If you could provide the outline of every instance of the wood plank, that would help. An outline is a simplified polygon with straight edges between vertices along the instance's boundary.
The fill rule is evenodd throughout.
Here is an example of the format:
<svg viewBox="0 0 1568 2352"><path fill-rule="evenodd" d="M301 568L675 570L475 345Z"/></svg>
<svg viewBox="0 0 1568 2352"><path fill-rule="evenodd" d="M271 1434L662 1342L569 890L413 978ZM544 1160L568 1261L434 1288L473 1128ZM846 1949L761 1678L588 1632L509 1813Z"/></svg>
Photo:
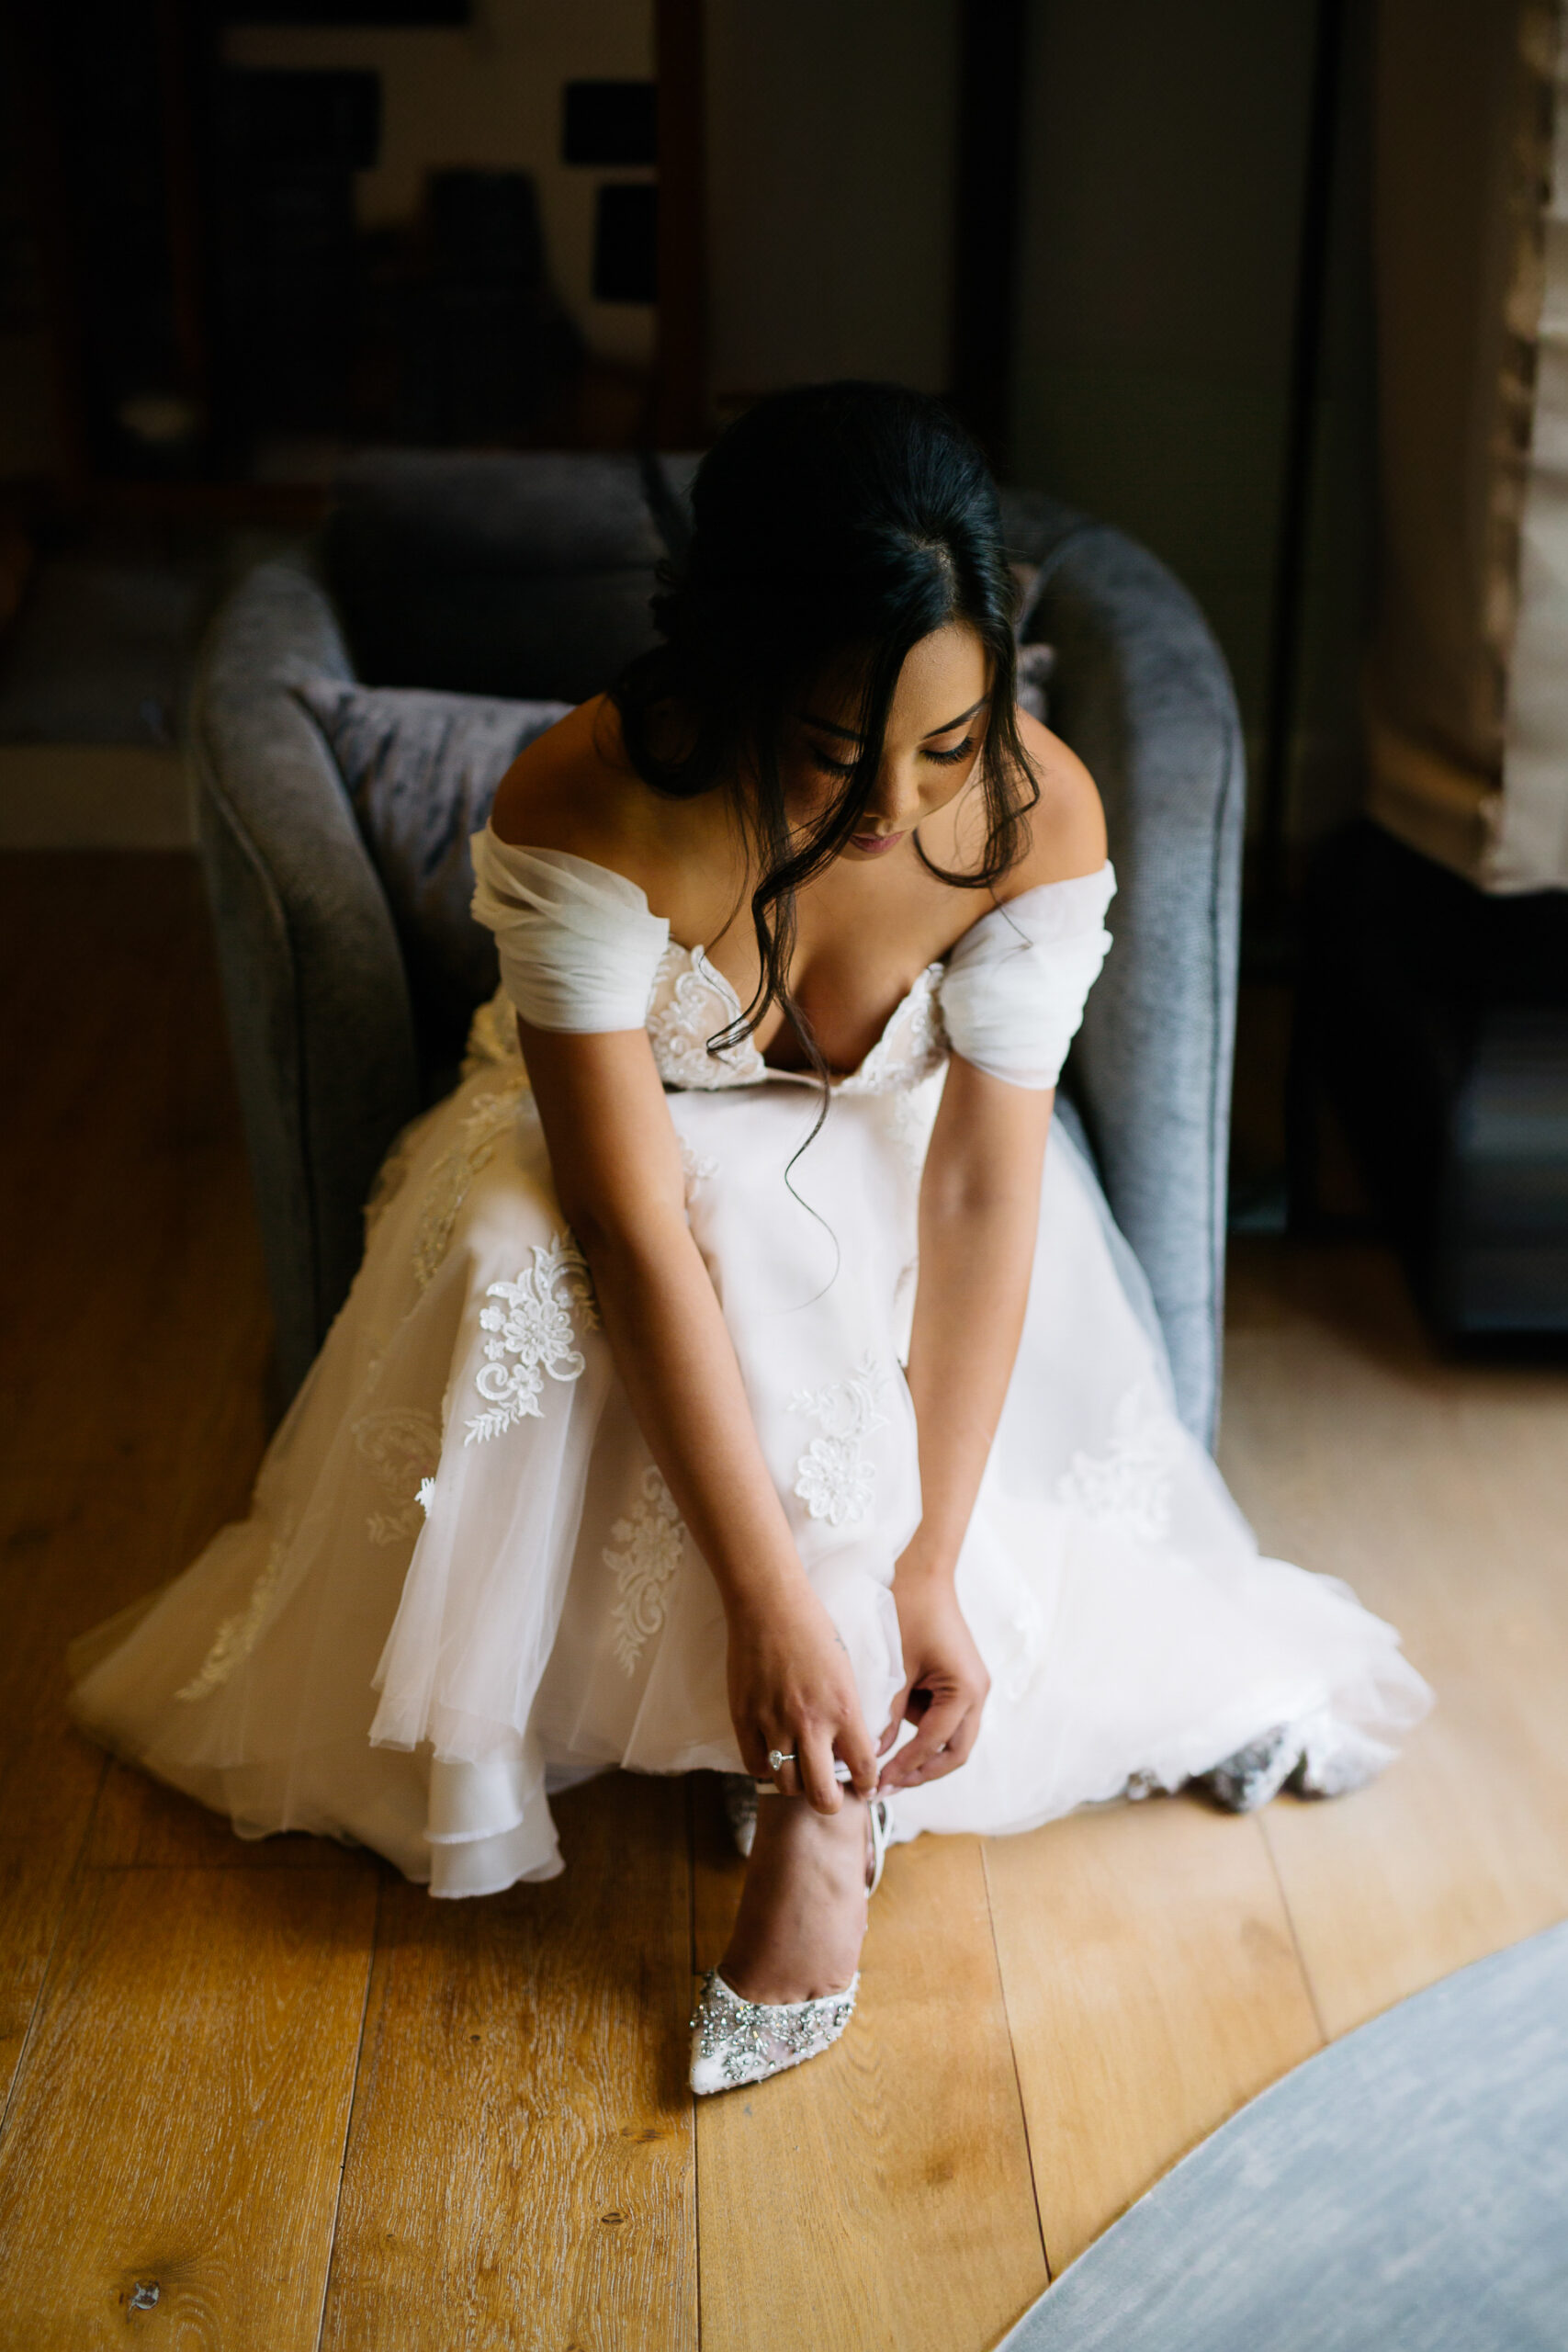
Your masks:
<svg viewBox="0 0 1568 2352"><path fill-rule="evenodd" d="M234 1462L234 1435L211 1415L190 1417L185 1445L142 1445L144 1427L129 1408L116 1417L129 1449L107 1473L48 1458L7 1476L0 1513L6 1639L0 1655L0 1836L16 1899L0 1913L0 2108L61 1919L72 1870L83 1848L105 1774L105 1758L65 1719L66 1651L72 1635L171 1573L221 1517L236 1483L243 1489L252 1438L240 1440L241 1463ZM123 1818L173 1802L138 1776L122 1774L120 1847L127 1847ZM98 1841L104 1859L115 1859L112 1841Z"/></svg>
<svg viewBox="0 0 1568 2352"><path fill-rule="evenodd" d="M958 2352L992 2344L1047 2284L1018 2089L993 1945L979 1841L970 1838L930 1838L894 1851L872 1909L857 2014L843 2040L822 2058L757 2086L700 2100L697 2110L703 2352L755 2352L782 2339L825 2352L870 2352L929 2342ZM741 1877L707 1782L696 1784L695 1918L698 1964L716 1965L728 1936Z"/></svg>
<svg viewBox="0 0 1568 2352"><path fill-rule="evenodd" d="M226 2352L307 2352L316 2340L369 1966L376 1887L370 1868L345 1860L333 1871L94 1871L83 1876L19 2078L0 2154L0 2244L6 2284L0 2342L23 2352L68 2352L122 2340L130 2323L151 2343L223 2346ZM131 2295L157 2288L156 2302L129 2319Z"/></svg>
<svg viewBox="0 0 1568 2352"><path fill-rule="evenodd" d="M244 1503L260 1436L254 1363L224 1363L220 1381L209 1389L209 1367L189 1349L185 1373L113 1397L90 1440L62 1440L6 1472L0 1511L6 1641L0 1654L0 1818L17 1898L0 1917L0 2107L61 1917L69 1880L104 1780L105 1759L65 1719L66 1650L73 1635L181 1568L228 1515ZM211 1855L219 1839L255 1858L210 1817L120 1767L93 1845L99 1860L194 1860ZM134 1822L162 1823L161 1842L142 1849ZM50 1363L47 1335L38 1352Z"/></svg>
<svg viewBox="0 0 1568 2352"><path fill-rule="evenodd" d="M1220 1815L1186 1798L1089 1811L1027 1836L987 1841L986 1860L1007 2009L1017 2055L1047 2255L1056 2274L1182 2154L1270 2082L1312 2053L1322 2040L1277 1883L1256 1821Z"/></svg>
<svg viewBox="0 0 1568 2352"><path fill-rule="evenodd" d="M0 1657L0 1861L11 1898L0 1911L0 2105L35 2005L105 1764L64 1721L65 1648L72 1636L181 1569L223 1520L243 1507L262 1440L261 1376L268 1334L265 1294L198 878L191 858L0 858L0 1084L25 1149L6 1156L0 1208L7 1231L28 1237L1 1264L0 1601L7 1632ZM94 1838L99 1859L196 1860L222 1831L154 1786L118 1771Z"/></svg>
<svg viewBox="0 0 1568 2352"><path fill-rule="evenodd" d="M84 1849L84 1862L93 1867L250 1869L316 1869L335 1867L345 1849L330 1838L300 1833L279 1834L257 1840L238 1838L225 1817L120 1762L111 1760L107 1769Z"/></svg>
<svg viewBox="0 0 1568 2352"><path fill-rule="evenodd" d="M1457 1969L1568 1917L1568 1802L1529 1790L1521 1774L1520 1744L1510 1736L1504 1693L1461 1717L1461 1694L1451 1681L1443 1688L1444 1717L1422 1734L1420 1747L1373 1788L1320 1810L1281 1802L1265 1825L1314 1992L1328 2032L1336 2037ZM1508 1796L1515 1797L1513 1820L1499 1826Z"/></svg>
<svg viewBox="0 0 1568 2352"><path fill-rule="evenodd" d="M74 1804L68 1796L53 1809L58 1826L35 1818L24 1828L0 1837L0 2130L4 2123L25 2045L61 1927L93 1792L91 1784Z"/></svg>
<svg viewBox="0 0 1568 2352"><path fill-rule="evenodd" d="M261 1295L260 1257L208 925L194 859L187 856L40 856L0 858L0 931L12 944L0 956L0 1091L13 1132L27 1141L0 1163L0 1207L10 1233L28 1237L0 1262L0 1389L6 1402L0 1432L7 1461L30 1465L41 1458L113 1459L118 1416L163 1414L165 1430L178 1433L171 1408L183 1389L207 1398Z"/></svg>
<svg viewBox="0 0 1568 2352"><path fill-rule="evenodd" d="M1237 1255L1224 1465L1268 1548L1346 1578L1366 1602L1400 1626L1409 1653L1438 1691L1438 1711L1376 1786L1331 1806L1276 1804L1265 1822L1315 1996L1329 2032L1337 2034L1448 1973L1568 1914L1568 1374L1559 1368L1444 1362L1422 1335L1392 1263L1374 1252L1271 1252L1258 1247Z"/></svg>
<svg viewBox="0 0 1568 2352"><path fill-rule="evenodd" d="M73 1558L77 1530L92 1520L100 1534L125 1528L125 1521L102 1494L84 1498L78 1479L37 1475L6 1479L0 1525L5 1549L3 1605L6 1632L0 1654L0 1869L6 1894L0 1905L0 2116L3 2111L62 1920L69 1886L105 1770L105 1758L71 1732L63 1718L64 1648L75 1605Z"/></svg>
<svg viewBox="0 0 1568 2352"><path fill-rule="evenodd" d="M558 1879L479 1901L442 1902L388 1881L323 2332L323 2352L395 2346L401 2352L504 2352L511 2346L624 2346L682 2352L697 2345L695 2229L691 2118L682 2075L690 1985L689 1897L683 1797L677 1782L615 1775L587 1784L558 1803L566 1871Z"/></svg>

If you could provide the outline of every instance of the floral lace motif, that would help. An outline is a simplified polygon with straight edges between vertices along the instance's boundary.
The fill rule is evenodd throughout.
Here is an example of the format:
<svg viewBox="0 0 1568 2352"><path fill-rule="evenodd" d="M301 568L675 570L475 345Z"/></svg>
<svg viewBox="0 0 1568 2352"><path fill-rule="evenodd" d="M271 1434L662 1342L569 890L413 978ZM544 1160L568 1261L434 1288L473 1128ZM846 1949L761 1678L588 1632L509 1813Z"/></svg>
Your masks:
<svg viewBox="0 0 1568 2352"><path fill-rule="evenodd" d="M520 1065L521 1059L514 1009L502 988L478 1007L471 1020L459 1080L464 1082L482 1070Z"/></svg>
<svg viewBox="0 0 1568 2352"><path fill-rule="evenodd" d="M708 1091L785 1077L814 1085L810 1073L772 1071L749 1035L714 1055L707 1050L710 1039L730 1029L744 1009L733 986L709 961L705 951L671 941L658 965L646 1023L662 1083L670 1089ZM860 1068L835 1082L835 1090L854 1093L890 1093L917 1086L942 1065L950 1050L940 1009L940 989L945 966L937 961L921 972ZM528 1088L519 1052L513 1010L502 989L475 1011L460 1074L465 1082L481 1071L517 1071L517 1093Z"/></svg>
<svg viewBox="0 0 1568 2352"><path fill-rule="evenodd" d="M372 1510L367 1521L367 1540L375 1545L389 1545L418 1534L426 1507L426 1492L432 1491L441 1449L441 1430L434 1416L417 1408L389 1408L365 1416L352 1425L355 1449L394 1506L390 1511Z"/></svg>
<svg viewBox="0 0 1568 2352"><path fill-rule="evenodd" d="M424 1114L407 1124L400 1132L389 1148L375 1177L364 1212L365 1235L367 1246L389 1208L402 1192L421 1142L428 1114Z"/></svg>
<svg viewBox="0 0 1568 2352"><path fill-rule="evenodd" d="M658 967L647 1026L661 1080L667 1087L707 1091L757 1082L767 1071L751 1037L715 1053L708 1052L709 1040L730 1028L741 1009L733 988L709 965L704 953L670 943Z"/></svg>
<svg viewBox="0 0 1568 2352"><path fill-rule="evenodd" d="M697 1153L689 1141L682 1137L679 1141L686 1199L690 1200L704 1183L717 1174L719 1163L713 1158Z"/></svg>
<svg viewBox="0 0 1568 2352"><path fill-rule="evenodd" d="M1071 1466L1056 1480L1056 1499L1095 1523L1119 1527L1151 1544L1161 1541L1168 1532L1172 1476L1178 1442L1169 1415L1149 1382L1139 1382L1122 1398L1114 1416L1111 1443L1101 1454L1076 1452Z"/></svg>
<svg viewBox="0 0 1568 2352"><path fill-rule="evenodd" d="M201 1700L227 1682L254 1648L269 1620L287 1555L288 1540L280 1538L273 1543L266 1562L253 1586L244 1609L221 1621L207 1656L196 1675L174 1693L176 1700L188 1702Z"/></svg>
<svg viewBox="0 0 1568 2352"><path fill-rule="evenodd" d="M471 1185L513 1123L520 1102L528 1090L526 1076L520 1074L493 1091L478 1096L459 1126L458 1139L433 1170L423 1205L413 1260L414 1275L422 1290L427 1287L444 1261L458 1215Z"/></svg>
<svg viewBox="0 0 1568 2352"><path fill-rule="evenodd" d="M670 943L658 967L647 1026L664 1086L679 1090L711 1091L783 1078L815 1085L811 1074L772 1070L750 1036L713 1055L708 1050L709 1040L729 1029L744 1010L733 987L708 961L704 951ZM949 1049L940 1009L940 986L945 967L939 962L925 968L891 1016L879 1040L858 1069L835 1081L835 1092L878 1093L899 1091L918 1084L942 1065Z"/></svg>
<svg viewBox="0 0 1568 2352"><path fill-rule="evenodd" d="M486 1296L504 1302L480 1310L480 1328L492 1335L485 1343L486 1362L476 1375L476 1385L490 1409L468 1421L465 1445L491 1439L516 1425L524 1418L540 1418L544 1374L565 1385L581 1377L587 1362L574 1344L573 1306L580 1307L586 1329L597 1328L586 1264L572 1240L563 1233L547 1245L533 1245L533 1267L521 1270L515 1281L489 1284Z"/></svg>
<svg viewBox="0 0 1568 2352"><path fill-rule="evenodd" d="M681 1561L686 1532L672 1497L656 1464L644 1470L638 1498L630 1513L616 1520L611 1529L611 1545L603 1551L603 1562L615 1576L618 1598L612 1613L617 1660L628 1677L635 1669L646 1643L664 1623L669 1586Z"/></svg>
<svg viewBox="0 0 1568 2352"><path fill-rule="evenodd" d="M790 1399L790 1409L819 1421L824 1434L814 1439L798 1460L794 1492L804 1500L812 1520L824 1520L836 1528L863 1520L869 1513L874 1495L875 1465L866 1456L865 1441L873 1431L888 1424L877 1403L886 1387L888 1373L868 1354L861 1368L847 1379L815 1391L799 1391Z"/></svg>
<svg viewBox="0 0 1568 2352"><path fill-rule="evenodd" d="M939 990L945 967L938 961L920 973L906 999L896 1011L876 1045L857 1070L841 1080L839 1091L848 1093L881 1093L908 1091L919 1083L943 1064L950 1048L941 1013Z"/></svg>

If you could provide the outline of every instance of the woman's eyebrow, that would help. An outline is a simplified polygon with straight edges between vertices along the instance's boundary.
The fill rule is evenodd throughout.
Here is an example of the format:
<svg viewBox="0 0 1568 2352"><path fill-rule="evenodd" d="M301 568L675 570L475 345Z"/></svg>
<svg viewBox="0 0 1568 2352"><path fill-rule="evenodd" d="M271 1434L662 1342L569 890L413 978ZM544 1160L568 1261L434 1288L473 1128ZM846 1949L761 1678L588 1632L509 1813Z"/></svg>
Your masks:
<svg viewBox="0 0 1568 2352"><path fill-rule="evenodd" d="M929 732L921 741L929 741L937 736L950 731L953 729L964 724L977 714L989 702L989 695L984 695L966 710L953 720Z"/></svg>
<svg viewBox="0 0 1568 2352"><path fill-rule="evenodd" d="M832 722L824 720L814 714L803 711L800 715L803 723L852 741L862 741L857 732ZM929 741L964 723L977 714L989 701L987 695L982 696L963 714L931 730L920 741Z"/></svg>

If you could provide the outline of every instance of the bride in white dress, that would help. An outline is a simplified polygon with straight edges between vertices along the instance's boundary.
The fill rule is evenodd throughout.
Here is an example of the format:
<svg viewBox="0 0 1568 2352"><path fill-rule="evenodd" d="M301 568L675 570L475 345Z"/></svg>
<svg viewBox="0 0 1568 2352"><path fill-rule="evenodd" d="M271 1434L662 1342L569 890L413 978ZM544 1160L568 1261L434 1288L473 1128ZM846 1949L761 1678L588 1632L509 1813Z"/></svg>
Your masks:
<svg viewBox="0 0 1568 2352"><path fill-rule="evenodd" d="M1208 1779L1229 1803L1355 1786L1427 1702L1392 1632L1331 1581L1262 1556L1207 1456L1173 1413L1168 1375L1076 1148L1049 1125L1055 1081L1114 924L1113 880L1094 786L1071 752L1015 707L1011 597L992 489L977 454L934 402L881 388L839 386L778 396L732 427L698 473L690 553L655 606L665 642L521 755L474 845L476 916L498 936L503 989L476 1020L462 1082L397 1144L379 1180L357 1283L262 1467L249 1520L223 1531L183 1577L81 1645L73 1711L86 1731L257 1836L298 1827L368 1843L439 1896L479 1895L561 1868L548 1792L597 1770L744 1771L780 1800L761 1805L735 1938L698 2003L694 2087L749 2082L825 2049L852 2009L871 1849L929 1830L1020 1831L1091 1802Z"/></svg>

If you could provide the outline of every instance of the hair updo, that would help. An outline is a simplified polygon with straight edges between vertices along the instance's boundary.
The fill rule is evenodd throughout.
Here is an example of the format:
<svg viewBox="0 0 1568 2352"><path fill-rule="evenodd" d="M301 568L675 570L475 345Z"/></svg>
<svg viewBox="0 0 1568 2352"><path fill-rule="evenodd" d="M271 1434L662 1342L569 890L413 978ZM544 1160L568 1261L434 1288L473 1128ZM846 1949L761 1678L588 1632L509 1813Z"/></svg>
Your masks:
<svg viewBox="0 0 1568 2352"><path fill-rule="evenodd" d="M930 869L957 887L988 888L1015 865L1027 844L1027 813L1039 795L1016 723L1015 582L1004 554L996 492L979 448L938 401L896 386L840 381L766 397L732 424L701 462L692 488L693 527L681 556L660 566L652 613L662 641L627 665L612 690L629 761L654 791L683 798L721 787L730 795L751 844L758 879L750 899L762 976L736 1035L752 1032L775 1001L791 1015L820 1075L820 1057L787 989L795 931L795 893L859 831L879 771L887 717L905 657L919 640L952 621L971 628L987 654L992 700L979 770L987 821L984 857L970 873ZM806 690L847 657L859 669L858 754L840 793L803 835L793 835L784 802L777 746Z"/></svg>

